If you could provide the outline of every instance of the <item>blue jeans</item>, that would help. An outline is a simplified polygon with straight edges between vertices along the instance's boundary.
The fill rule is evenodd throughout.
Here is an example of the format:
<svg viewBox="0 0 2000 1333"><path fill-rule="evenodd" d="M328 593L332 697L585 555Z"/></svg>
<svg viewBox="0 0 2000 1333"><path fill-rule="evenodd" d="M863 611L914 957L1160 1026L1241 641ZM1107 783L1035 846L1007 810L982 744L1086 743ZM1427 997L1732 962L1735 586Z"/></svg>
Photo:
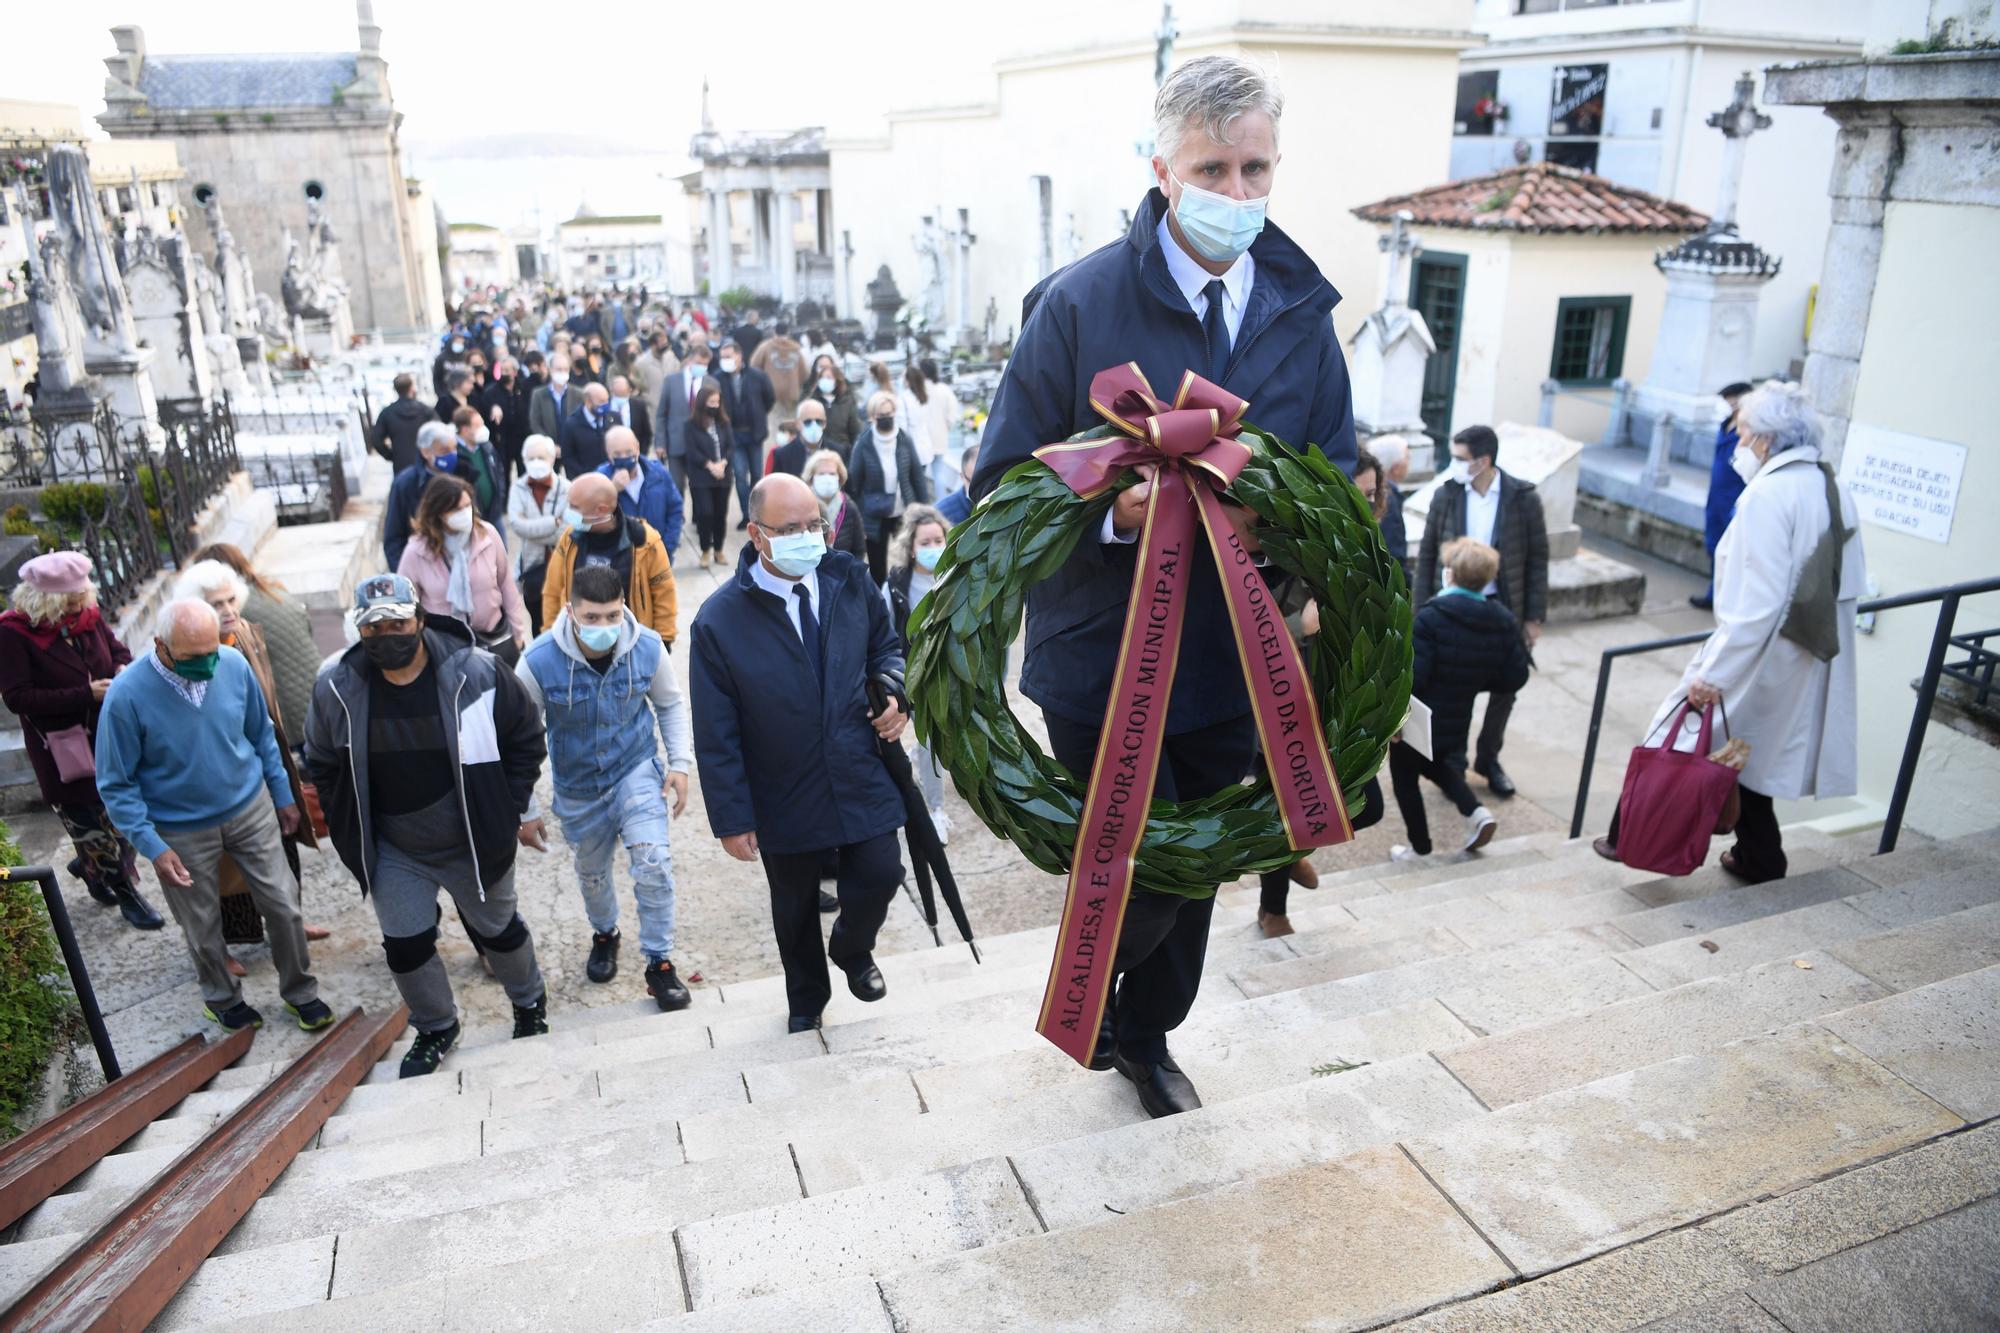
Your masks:
<svg viewBox="0 0 2000 1333"><path fill-rule="evenodd" d="M674 903L668 808L661 790L665 776L663 762L657 757L636 767L609 791L588 797L553 796L552 808L573 851L580 888L592 929L605 934L617 928L619 909L611 871L616 847L620 841L627 847L640 926L640 949L650 962L668 959L673 945Z"/></svg>
<svg viewBox="0 0 2000 1333"><path fill-rule="evenodd" d="M741 518L747 518L750 491L755 482L761 478L762 460L759 451L748 445L739 442L735 445L732 458L735 484Z"/></svg>

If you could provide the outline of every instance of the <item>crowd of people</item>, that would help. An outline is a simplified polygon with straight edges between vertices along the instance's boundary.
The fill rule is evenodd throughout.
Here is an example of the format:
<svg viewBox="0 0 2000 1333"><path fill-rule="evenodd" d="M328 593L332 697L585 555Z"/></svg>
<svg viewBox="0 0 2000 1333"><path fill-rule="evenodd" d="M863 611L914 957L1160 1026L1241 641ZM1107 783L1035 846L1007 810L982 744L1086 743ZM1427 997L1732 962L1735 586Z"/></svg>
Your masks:
<svg viewBox="0 0 2000 1333"><path fill-rule="evenodd" d="M354 591L349 645L323 661L302 606L227 545L200 551L161 610L142 663L98 613L87 558L65 551L29 560L0 625L0 696L23 720L37 779L76 847L70 871L136 930L165 924L141 891L136 858L148 857L196 969L206 1016L229 1030L261 1025L229 945L267 941L287 1014L309 1032L334 1021L312 973L299 848L330 845L374 910L386 961L417 1032L401 1074L434 1073L460 1038L459 1010L437 949L444 897L513 1007L515 1037L548 1031L548 990L516 888L517 856L561 829L592 936L584 975L601 985L617 976L623 941L616 861L624 847L648 992L663 1012L691 1003L676 965L672 830L697 776L710 830L730 857L762 865L794 1032L815 1029L833 992L829 959L863 1002L888 993L873 947L903 874L897 835L926 808L941 843L949 836L942 768L919 744L912 797L885 750L903 743L910 630L951 535L1013 465L1099 419L1080 387L1101 367L1134 360L1158 384L1196 366L1222 386L1255 384L1260 427L1315 446L1355 481L1410 584L1416 697L1430 709L1429 739L1396 737L1386 767L1406 834L1393 859L1432 854L1422 781L1437 785L1466 821L1456 850L1477 851L1498 828L1467 773L1502 800L1516 791L1499 757L1549 609L1548 540L1536 487L1500 468L1500 436L1484 425L1458 431L1414 556L1401 514L1409 449L1395 436L1357 443L1327 282L1300 248L1265 219L1282 102L1267 76L1233 57L1201 57L1175 71L1156 101L1157 173L1124 245L1099 250L1036 288L981 441L959 448L955 396L932 361L866 366L857 387L836 349L750 310L727 333L702 310L609 294L467 302L442 337L427 407L407 374L376 423L374 446L394 466L381 537L385 568ZM1772 799L1853 790L1853 600L1865 576L1851 504L1818 454L1817 425L1794 386L1744 391L1732 421L1732 470L1745 484L1716 550L1717 629L1662 710L1729 697L1737 734L1751 738L1738 841L1723 865L1748 880L1786 872ZM1055 759L1081 783L1093 765L1154 477L1148 473L1110 500L1100 528L1028 592L1022 692L1041 707ZM1201 1105L1167 1046L1199 989L1214 897L1135 892L1126 905L1091 1067L1119 1070L1153 1116ZM1264 770L1222 604L1196 593L1188 603L1154 799L1195 801ZM1258 923L1266 937L1289 935L1289 888L1317 882L1306 858L1263 876ZM1320 634L1320 612L1304 582L1265 565L1264 576L1301 647ZM691 530L690 568L713 570L712 586L683 635L675 561ZM1380 782L1370 781L1351 824L1365 830L1386 817ZM1254 518L1235 510L1246 547L1258 554Z"/></svg>

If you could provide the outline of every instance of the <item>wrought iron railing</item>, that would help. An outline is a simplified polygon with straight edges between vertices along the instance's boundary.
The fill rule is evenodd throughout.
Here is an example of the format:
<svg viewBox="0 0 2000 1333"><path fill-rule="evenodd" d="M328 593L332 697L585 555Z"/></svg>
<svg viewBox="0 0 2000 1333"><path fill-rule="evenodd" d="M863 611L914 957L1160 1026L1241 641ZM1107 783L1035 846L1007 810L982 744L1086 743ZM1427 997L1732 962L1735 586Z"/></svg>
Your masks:
<svg viewBox="0 0 2000 1333"><path fill-rule="evenodd" d="M1967 597L2000 591L2000 578L1989 578L1860 602L1857 613L1867 614L1933 602L1940 603L1922 676L1912 684L1917 696L1906 741L1878 845L1877 855L1895 850L1924 739L1942 678L1947 675L1974 688L1982 706L1991 696L1995 666L2000 659L1984 646L1986 639L2000 636L2000 629L1954 637L1952 632L1961 602ZM1596 690L1589 722L1569 837L1578 838L1583 833L1590 785L1614 661L1619 658L1701 643L1709 637L1710 630L1609 648L1602 652ZM1968 651L1967 661L1947 665L1945 660L1954 646Z"/></svg>
<svg viewBox="0 0 2000 1333"><path fill-rule="evenodd" d="M275 440L266 447L253 447L242 454L242 463L255 487L273 494L278 522L282 525L335 521L341 517L349 496L345 469L339 451L290 446Z"/></svg>
<svg viewBox="0 0 2000 1333"><path fill-rule="evenodd" d="M106 483L106 506L99 516L84 515L75 545L91 557L100 604L108 608L119 608L134 597L145 581L164 567L163 539L149 514L144 491L135 473L127 479Z"/></svg>

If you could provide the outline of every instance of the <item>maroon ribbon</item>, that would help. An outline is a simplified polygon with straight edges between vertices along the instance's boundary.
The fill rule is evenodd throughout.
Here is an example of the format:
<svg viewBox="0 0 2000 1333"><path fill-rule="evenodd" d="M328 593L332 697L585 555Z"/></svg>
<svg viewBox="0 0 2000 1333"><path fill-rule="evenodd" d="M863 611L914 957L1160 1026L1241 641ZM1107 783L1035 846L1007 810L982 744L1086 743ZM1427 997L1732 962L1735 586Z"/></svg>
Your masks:
<svg viewBox="0 0 2000 1333"><path fill-rule="evenodd" d="M1187 574L1199 526L1213 554L1262 745L1290 845L1299 850L1342 843L1352 834L1309 677L1268 586L1216 493L1236 480L1252 453L1238 437L1249 403L1187 371L1171 406L1158 400L1136 363L1100 371L1091 381L1090 403L1119 433L1095 439L1045 445L1034 454L1086 500L1106 493L1130 465L1155 465L1120 654L1078 829L1063 918L1036 1030L1081 1064L1090 1062L1113 977L1112 968L1164 744L1168 705L1178 662Z"/></svg>

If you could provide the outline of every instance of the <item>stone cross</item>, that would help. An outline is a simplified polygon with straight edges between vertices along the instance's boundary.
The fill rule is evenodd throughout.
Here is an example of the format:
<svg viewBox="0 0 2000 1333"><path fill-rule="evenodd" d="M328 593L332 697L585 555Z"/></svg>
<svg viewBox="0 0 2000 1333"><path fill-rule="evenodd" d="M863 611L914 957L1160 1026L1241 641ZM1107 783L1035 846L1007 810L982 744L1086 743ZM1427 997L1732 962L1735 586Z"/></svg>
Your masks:
<svg viewBox="0 0 2000 1333"><path fill-rule="evenodd" d="M1156 40L1155 83L1156 89L1164 83L1171 60L1175 41L1178 35L1178 29L1173 18L1173 6L1171 0L1165 0L1160 26L1155 34Z"/></svg>
<svg viewBox="0 0 2000 1333"><path fill-rule="evenodd" d="M1735 83L1733 100L1724 108L1707 116L1706 125L1721 130L1726 139L1715 207L1709 227L1710 232L1734 232L1741 176L1743 170L1748 139L1751 134L1769 128L1773 122L1768 115L1758 111L1753 104L1755 81L1752 72L1746 70Z"/></svg>
<svg viewBox="0 0 2000 1333"><path fill-rule="evenodd" d="M1401 274L1402 264L1407 259L1412 261L1422 250L1422 243L1409 229L1409 224L1415 219L1413 213L1406 209L1394 213L1389 231L1378 237L1378 248L1388 254L1388 269L1384 287L1382 304L1386 307L1405 304Z"/></svg>

